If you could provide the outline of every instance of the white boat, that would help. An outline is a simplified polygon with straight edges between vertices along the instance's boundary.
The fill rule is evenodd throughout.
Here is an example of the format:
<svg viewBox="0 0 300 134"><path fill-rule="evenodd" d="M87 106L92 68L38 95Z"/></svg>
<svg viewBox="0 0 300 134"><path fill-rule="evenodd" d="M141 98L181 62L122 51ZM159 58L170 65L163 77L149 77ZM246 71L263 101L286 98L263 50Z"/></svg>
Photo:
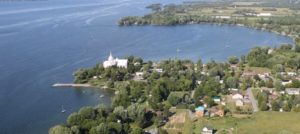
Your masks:
<svg viewBox="0 0 300 134"><path fill-rule="evenodd" d="M63 106L62 104L62 108L61 113L65 113L66 111Z"/></svg>
<svg viewBox="0 0 300 134"><path fill-rule="evenodd" d="M105 96L103 95L98 96L101 98L102 98Z"/></svg>

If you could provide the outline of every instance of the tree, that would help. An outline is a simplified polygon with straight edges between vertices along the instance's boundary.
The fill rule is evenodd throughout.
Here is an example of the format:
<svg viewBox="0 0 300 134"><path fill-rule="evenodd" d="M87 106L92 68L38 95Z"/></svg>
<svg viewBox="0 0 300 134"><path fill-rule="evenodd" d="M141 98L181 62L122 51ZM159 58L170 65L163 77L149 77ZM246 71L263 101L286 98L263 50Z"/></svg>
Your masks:
<svg viewBox="0 0 300 134"><path fill-rule="evenodd" d="M144 133L142 128L139 127L135 127L135 129L134 127L130 133L131 134L143 134Z"/></svg>
<svg viewBox="0 0 300 134"><path fill-rule="evenodd" d="M81 115L75 112L69 115L67 120L67 124L72 126L77 125L81 125L83 123L84 119L85 118Z"/></svg>
<svg viewBox="0 0 300 134"><path fill-rule="evenodd" d="M269 78L266 83L266 87L271 88L275 87L274 86L273 81L271 78Z"/></svg>
<svg viewBox="0 0 300 134"><path fill-rule="evenodd" d="M226 81L226 85L230 88L237 88L238 87L238 83L239 83L237 78L235 77L228 77Z"/></svg>
<svg viewBox="0 0 300 134"><path fill-rule="evenodd" d="M277 72L283 72L284 70L284 66L281 64L276 64L273 68L274 71Z"/></svg>
<svg viewBox="0 0 300 134"><path fill-rule="evenodd" d="M261 111L267 111L268 109L267 103L264 101L260 104L260 107L259 107Z"/></svg>
<svg viewBox="0 0 300 134"><path fill-rule="evenodd" d="M239 60L236 56L232 56L228 57L228 62L231 64L236 64L240 61Z"/></svg>
<svg viewBox="0 0 300 134"><path fill-rule="evenodd" d="M252 49L251 49L250 53L247 55L247 59L248 63L250 66L259 67L265 67L267 65L266 62L268 58L267 50L266 48L256 47Z"/></svg>
<svg viewBox="0 0 300 134"><path fill-rule="evenodd" d="M300 86L300 81L295 79L293 79L291 85L292 88L299 88Z"/></svg>
<svg viewBox="0 0 300 134"><path fill-rule="evenodd" d="M277 91L281 91L284 90L285 87L283 86L281 82L277 80L276 82L275 80L274 87Z"/></svg>
<svg viewBox="0 0 300 134"><path fill-rule="evenodd" d="M290 107L289 103L284 103L283 108L283 110L288 112L291 111L291 107Z"/></svg>
<svg viewBox="0 0 300 134"><path fill-rule="evenodd" d="M79 110L79 114L81 115L86 119L94 119L96 116L95 110L91 107L83 107Z"/></svg>
<svg viewBox="0 0 300 134"><path fill-rule="evenodd" d="M197 71L199 71L199 72L203 70L203 63L201 59L200 58L197 62Z"/></svg>
<svg viewBox="0 0 300 134"><path fill-rule="evenodd" d="M295 52L300 52L300 39L298 38L296 39L295 48Z"/></svg>
<svg viewBox="0 0 300 134"><path fill-rule="evenodd" d="M158 4L152 4L146 7L147 8L151 9L151 10L156 12L161 11L162 7L161 8L161 4L157 3Z"/></svg>
<svg viewBox="0 0 300 134"><path fill-rule="evenodd" d="M72 126L71 128L72 134L81 134L80 130L78 126Z"/></svg>
<svg viewBox="0 0 300 134"><path fill-rule="evenodd" d="M180 99L179 97L172 93L168 96L167 101L173 106L175 106L179 103Z"/></svg>
<svg viewBox="0 0 300 134"><path fill-rule="evenodd" d="M128 107L126 106L130 105L130 100L127 89L120 89L119 93L115 96L114 95L113 101L113 105L114 107L119 106Z"/></svg>
<svg viewBox="0 0 300 134"><path fill-rule="evenodd" d="M115 106L113 113L118 117L120 118L118 119L127 120L127 113L123 106L117 106L116 108Z"/></svg>
<svg viewBox="0 0 300 134"><path fill-rule="evenodd" d="M57 125L55 126L51 128L50 127L49 134L72 134L72 132L70 128L60 125Z"/></svg>
<svg viewBox="0 0 300 134"><path fill-rule="evenodd" d="M279 111L280 109L280 104L278 102L274 100L274 102L273 100L271 104L272 106L272 110L275 111Z"/></svg>

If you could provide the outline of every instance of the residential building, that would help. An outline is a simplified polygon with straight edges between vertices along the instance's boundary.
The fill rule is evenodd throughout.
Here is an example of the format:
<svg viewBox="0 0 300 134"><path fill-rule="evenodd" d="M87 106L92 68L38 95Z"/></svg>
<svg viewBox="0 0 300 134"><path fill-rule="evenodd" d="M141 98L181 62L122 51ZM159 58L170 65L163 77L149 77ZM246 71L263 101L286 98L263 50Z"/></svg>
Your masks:
<svg viewBox="0 0 300 134"><path fill-rule="evenodd" d="M215 103L220 103L221 101L221 97L219 96L215 96L214 95L213 100Z"/></svg>
<svg viewBox="0 0 300 134"><path fill-rule="evenodd" d="M244 106L244 102L240 99L239 99L235 101L235 105L240 107Z"/></svg>
<svg viewBox="0 0 300 134"><path fill-rule="evenodd" d="M208 126L204 126L206 127L203 127L202 132L202 134L213 134L213 130L214 131L212 127Z"/></svg>
<svg viewBox="0 0 300 134"><path fill-rule="evenodd" d="M290 95L299 95L300 93L300 88L287 88L286 91L287 94Z"/></svg>
<svg viewBox="0 0 300 134"><path fill-rule="evenodd" d="M243 99L243 95L242 95L238 93L237 93L233 95L232 98L234 100L242 100Z"/></svg>
<svg viewBox="0 0 300 134"><path fill-rule="evenodd" d="M205 112L205 108L202 106L200 106L196 108L195 111L196 117L203 117Z"/></svg>
<svg viewBox="0 0 300 134"><path fill-rule="evenodd" d="M270 13L260 13L256 15L259 17L269 17L273 15Z"/></svg>

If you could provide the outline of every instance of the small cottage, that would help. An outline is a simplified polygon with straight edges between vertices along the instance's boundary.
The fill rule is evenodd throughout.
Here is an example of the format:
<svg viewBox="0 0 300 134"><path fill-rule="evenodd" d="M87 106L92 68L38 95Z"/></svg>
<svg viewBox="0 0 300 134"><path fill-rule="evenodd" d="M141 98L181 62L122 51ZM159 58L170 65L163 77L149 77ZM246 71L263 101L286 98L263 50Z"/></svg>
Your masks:
<svg viewBox="0 0 300 134"><path fill-rule="evenodd" d="M214 131L212 127L208 126L204 126L206 127L203 127L202 132L202 134L213 134L213 130Z"/></svg>
<svg viewBox="0 0 300 134"><path fill-rule="evenodd" d="M243 98L243 96L241 94L237 93L233 95L232 98L234 100L242 100Z"/></svg>
<svg viewBox="0 0 300 134"><path fill-rule="evenodd" d="M200 106L195 109L195 113L196 117L203 117L205 112L205 108L202 106Z"/></svg>

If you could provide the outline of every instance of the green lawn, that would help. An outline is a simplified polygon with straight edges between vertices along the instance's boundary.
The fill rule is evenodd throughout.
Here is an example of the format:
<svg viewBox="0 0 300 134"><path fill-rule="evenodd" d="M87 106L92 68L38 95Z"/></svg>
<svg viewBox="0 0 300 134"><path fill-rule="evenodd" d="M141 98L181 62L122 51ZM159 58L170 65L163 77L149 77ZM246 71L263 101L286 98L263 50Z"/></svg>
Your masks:
<svg viewBox="0 0 300 134"><path fill-rule="evenodd" d="M237 126L237 133L240 134L299 134L300 132L300 113L296 113L290 112L286 113L274 112L257 112L250 118L246 118L242 119L229 117L224 118L202 119L197 120L199 121L194 122L195 126L194 132L197 134L200 134L202 129L204 125L210 125L217 129L218 130L225 130L230 131L234 134L236 133L236 129L235 129Z"/></svg>

